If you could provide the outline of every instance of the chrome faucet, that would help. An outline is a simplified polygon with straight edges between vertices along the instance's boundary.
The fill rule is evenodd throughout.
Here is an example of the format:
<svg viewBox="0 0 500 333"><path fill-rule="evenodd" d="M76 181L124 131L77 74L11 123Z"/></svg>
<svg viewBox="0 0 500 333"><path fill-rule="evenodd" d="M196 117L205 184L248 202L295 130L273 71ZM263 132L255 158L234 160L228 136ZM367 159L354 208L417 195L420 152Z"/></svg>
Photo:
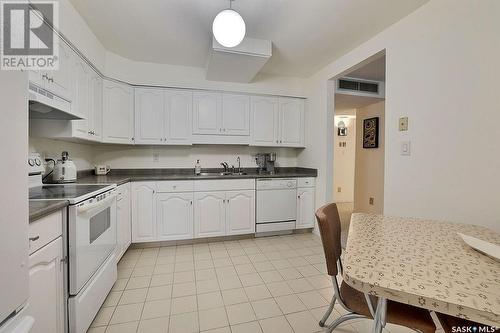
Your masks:
<svg viewBox="0 0 500 333"><path fill-rule="evenodd" d="M224 162L220 163L224 169L224 173L227 173L229 169L229 166L227 162Z"/></svg>

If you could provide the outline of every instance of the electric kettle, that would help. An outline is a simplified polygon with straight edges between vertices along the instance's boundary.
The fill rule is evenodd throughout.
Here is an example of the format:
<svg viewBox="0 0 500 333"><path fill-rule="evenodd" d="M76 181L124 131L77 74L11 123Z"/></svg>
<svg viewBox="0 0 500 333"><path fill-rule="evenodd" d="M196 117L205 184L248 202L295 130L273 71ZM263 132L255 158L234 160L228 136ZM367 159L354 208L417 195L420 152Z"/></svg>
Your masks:
<svg viewBox="0 0 500 333"><path fill-rule="evenodd" d="M67 151L63 151L62 154L61 159L56 162L54 167L53 174L52 178L54 182L59 183L68 183L75 182L77 178L77 171L76 166L73 161L69 160L69 154Z"/></svg>

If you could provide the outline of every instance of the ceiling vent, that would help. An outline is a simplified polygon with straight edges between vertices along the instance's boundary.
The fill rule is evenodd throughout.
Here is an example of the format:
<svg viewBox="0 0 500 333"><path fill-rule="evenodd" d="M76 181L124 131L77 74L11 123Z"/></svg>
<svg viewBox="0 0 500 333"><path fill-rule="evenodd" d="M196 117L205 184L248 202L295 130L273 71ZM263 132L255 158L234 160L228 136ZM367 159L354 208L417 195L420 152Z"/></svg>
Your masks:
<svg viewBox="0 0 500 333"><path fill-rule="evenodd" d="M206 79L213 81L221 81L250 83L267 62L272 55L272 45L271 41L251 38L246 37L239 45L231 48L225 47L220 44L213 37L212 46L207 63Z"/></svg>
<svg viewBox="0 0 500 333"><path fill-rule="evenodd" d="M384 82L378 81L372 81L346 77L337 80L336 84L335 93L364 96L383 98L385 97L385 86Z"/></svg>

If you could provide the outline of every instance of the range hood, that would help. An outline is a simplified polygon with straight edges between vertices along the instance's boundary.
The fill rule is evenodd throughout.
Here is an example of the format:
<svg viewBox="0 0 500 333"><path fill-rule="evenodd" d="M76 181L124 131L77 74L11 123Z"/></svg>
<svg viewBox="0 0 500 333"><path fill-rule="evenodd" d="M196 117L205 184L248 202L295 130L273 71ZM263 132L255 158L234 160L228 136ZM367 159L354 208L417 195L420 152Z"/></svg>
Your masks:
<svg viewBox="0 0 500 333"><path fill-rule="evenodd" d="M73 120L84 119L84 116L71 111L71 103L68 101L55 95L44 89L30 83L29 88L29 118L36 119L46 119L69 120Z"/></svg>

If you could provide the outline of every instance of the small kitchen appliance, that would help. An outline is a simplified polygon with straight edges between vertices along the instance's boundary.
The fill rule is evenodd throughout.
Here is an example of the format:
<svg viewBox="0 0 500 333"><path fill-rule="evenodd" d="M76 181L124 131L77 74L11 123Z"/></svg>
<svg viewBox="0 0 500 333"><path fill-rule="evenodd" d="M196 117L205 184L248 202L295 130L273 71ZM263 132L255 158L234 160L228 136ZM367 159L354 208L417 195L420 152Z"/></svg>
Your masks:
<svg viewBox="0 0 500 333"><path fill-rule="evenodd" d="M109 173L110 171L110 166L104 165L96 165L94 169L95 175L105 175Z"/></svg>
<svg viewBox="0 0 500 333"><path fill-rule="evenodd" d="M63 151L61 155L61 159L56 162L54 167L53 174L52 178L54 182L59 183L71 183L76 181L77 177L77 171L76 166L73 161L69 160L69 154L67 151Z"/></svg>
<svg viewBox="0 0 500 333"><path fill-rule="evenodd" d="M274 174L275 172L276 153L272 152L273 153L262 153L256 154L255 159L256 159L256 163L258 166L258 173L261 174Z"/></svg>

